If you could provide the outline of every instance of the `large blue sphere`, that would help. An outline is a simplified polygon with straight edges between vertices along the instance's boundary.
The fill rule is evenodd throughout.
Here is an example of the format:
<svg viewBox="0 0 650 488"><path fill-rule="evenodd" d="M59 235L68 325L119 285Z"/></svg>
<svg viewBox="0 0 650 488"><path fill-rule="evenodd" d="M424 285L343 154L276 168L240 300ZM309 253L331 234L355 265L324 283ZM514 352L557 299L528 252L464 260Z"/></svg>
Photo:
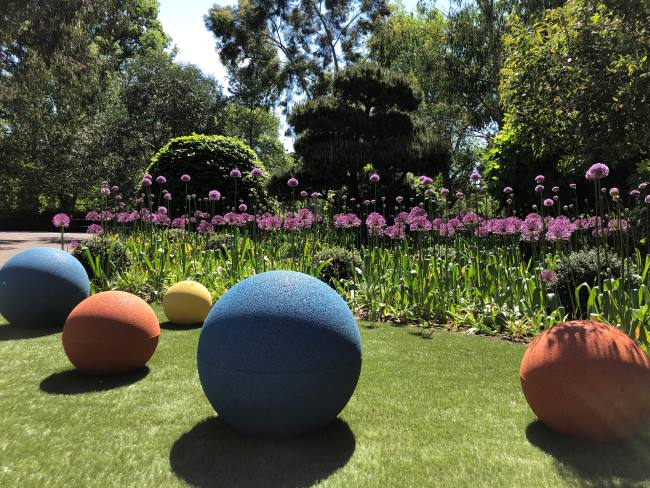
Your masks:
<svg viewBox="0 0 650 488"><path fill-rule="evenodd" d="M355 319L344 300L331 288L317 279L301 273L286 271L273 271L252 276L238 283L222 296L212 308L204 323L199 339L197 358L199 377L206 396L221 418L235 428L247 434L264 437L291 437L320 428L333 420L346 405L355 389L361 369L361 339Z"/></svg>
<svg viewBox="0 0 650 488"><path fill-rule="evenodd" d="M37 247L25 250L9 259L0 270L0 312L10 324L22 327L57 327L62 326L73 308L89 295L90 287L88 275L79 261L68 253L57 249Z"/></svg>

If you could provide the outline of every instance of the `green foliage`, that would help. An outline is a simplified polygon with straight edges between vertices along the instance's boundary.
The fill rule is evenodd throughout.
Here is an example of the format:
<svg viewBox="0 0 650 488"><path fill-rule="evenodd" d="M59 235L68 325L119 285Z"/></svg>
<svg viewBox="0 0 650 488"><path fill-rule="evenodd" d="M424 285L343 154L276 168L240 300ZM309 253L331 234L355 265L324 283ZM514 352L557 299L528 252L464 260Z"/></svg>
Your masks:
<svg viewBox="0 0 650 488"><path fill-rule="evenodd" d="M650 22L650 3L638 0L622 3L615 1L571 0L561 7L540 12L532 25L523 24L517 16L512 18L509 34L504 38L506 57L502 70L501 96L506 114L503 127L486 158L492 176L502 181L508 179L517 194L519 181L529 185L531 180L521 179L542 167L559 178L581 177L586 167L596 161L606 161L611 170L608 185L619 186L634 173L635 166L650 153L650 106L647 102L647 95L650 91L650 65L648 58L650 35L647 26Z"/></svg>
<svg viewBox="0 0 650 488"><path fill-rule="evenodd" d="M319 264L326 263L321 270L321 279L328 283L333 283L338 280L343 279L348 279L355 274L355 268L360 268L363 264L359 251L355 249L349 249L338 246L328 246L317 252L314 256L314 261Z"/></svg>
<svg viewBox="0 0 650 488"><path fill-rule="evenodd" d="M166 188L174 195L185 197L185 184L180 179L181 175L188 174L192 179L188 186L188 194L195 194L200 198L207 197L209 190L218 189L230 205L234 205L235 184L237 184L237 199L243 199L248 202L249 193L257 201L265 201L267 196L263 186L264 178L254 178L249 174L254 167L265 169L252 149L236 138L224 136L193 134L172 139L153 156L151 164L147 171L154 176L162 175L167 178ZM233 168L239 168L243 178L235 180L228 175Z"/></svg>

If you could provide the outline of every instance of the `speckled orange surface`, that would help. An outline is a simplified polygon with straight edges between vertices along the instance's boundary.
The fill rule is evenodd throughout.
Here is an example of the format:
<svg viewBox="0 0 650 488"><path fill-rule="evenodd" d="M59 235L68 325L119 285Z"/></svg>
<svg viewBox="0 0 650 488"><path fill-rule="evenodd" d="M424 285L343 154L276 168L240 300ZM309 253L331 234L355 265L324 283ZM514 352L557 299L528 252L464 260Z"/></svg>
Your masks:
<svg viewBox="0 0 650 488"><path fill-rule="evenodd" d="M607 441L629 436L650 420L650 358L627 335L611 326L592 321L572 321L552 328L542 333L530 344L521 364L520 375L523 392L534 413L551 429L569 436L590 440Z"/></svg>
<svg viewBox="0 0 650 488"><path fill-rule="evenodd" d="M108 291L93 295L83 301L71 312L64 326L62 337L65 352L74 366L84 373L93 374L115 374L128 372L143 367L155 352L160 334L160 327L156 315L146 302L132 294L120 291Z"/></svg>

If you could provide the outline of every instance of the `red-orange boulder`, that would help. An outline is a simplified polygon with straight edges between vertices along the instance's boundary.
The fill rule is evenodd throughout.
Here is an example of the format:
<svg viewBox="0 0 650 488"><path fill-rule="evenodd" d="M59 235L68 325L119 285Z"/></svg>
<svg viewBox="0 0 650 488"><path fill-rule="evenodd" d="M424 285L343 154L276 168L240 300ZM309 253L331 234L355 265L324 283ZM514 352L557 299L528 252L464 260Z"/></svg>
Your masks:
<svg viewBox="0 0 650 488"><path fill-rule="evenodd" d="M549 428L569 436L588 440L607 441L625 437L633 433L650 420L650 358L625 334L612 326L592 321L572 321L554 327L542 333L530 344L521 364L520 375L523 392L532 410Z"/></svg>
<svg viewBox="0 0 650 488"><path fill-rule="evenodd" d="M146 302L132 294L120 291L109 291L93 295L81 302L70 314L64 326L62 337L65 353L76 368L87 374L116 374L129 372L143 367L155 352L160 334L160 326L156 315Z"/></svg>

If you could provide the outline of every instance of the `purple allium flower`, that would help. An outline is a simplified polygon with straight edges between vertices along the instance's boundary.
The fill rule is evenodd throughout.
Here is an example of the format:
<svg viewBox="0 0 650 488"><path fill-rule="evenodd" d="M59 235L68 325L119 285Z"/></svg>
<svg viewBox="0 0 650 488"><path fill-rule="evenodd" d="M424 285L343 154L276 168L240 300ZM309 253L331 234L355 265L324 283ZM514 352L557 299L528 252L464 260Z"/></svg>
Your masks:
<svg viewBox="0 0 650 488"><path fill-rule="evenodd" d="M147 187L152 185L152 180L147 178L143 178L142 183L141 181L142 186L143 186Z"/></svg>
<svg viewBox="0 0 650 488"><path fill-rule="evenodd" d="M548 199L548 198L544 200L543 203L545 207L552 207L554 205L554 201L552 199Z"/></svg>
<svg viewBox="0 0 650 488"><path fill-rule="evenodd" d="M638 185L638 189L641 190L645 190L647 188L648 184L647 182L642 182Z"/></svg>
<svg viewBox="0 0 650 488"><path fill-rule="evenodd" d="M55 227L60 228L65 228L69 227L70 221L70 216L65 213L58 213L52 217L52 223Z"/></svg>
<svg viewBox="0 0 650 488"><path fill-rule="evenodd" d="M551 190L552 192L557 193L561 190L560 189L558 186L553 186Z"/></svg>
<svg viewBox="0 0 650 488"><path fill-rule="evenodd" d="M87 213L85 219L91 221L97 221L101 220L101 216L98 212L94 211L91 211Z"/></svg>
<svg viewBox="0 0 650 488"><path fill-rule="evenodd" d="M319 192L312 192L311 194L311 198L314 199L316 199L322 196Z"/></svg>
<svg viewBox="0 0 650 488"><path fill-rule="evenodd" d="M106 196L110 195L111 191L108 187L104 186L100 188L100 194Z"/></svg>
<svg viewBox="0 0 650 488"><path fill-rule="evenodd" d="M159 214L166 215L168 213L167 208L163 206L159 206L157 210L158 215Z"/></svg>
<svg viewBox="0 0 650 488"><path fill-rule="evenodd" d="M299 183L297 179L293 177L287 181L287 185L290 187L297 187Z"/></svg>
<svg viewBox="0 0 650 488"><path fill-rule="evenodd" d="M160 185L165 184L167 180L166 181L166 177L161 175L156 178L156 182Z"/></svg>
<svg viewBox="0 0 650 488"><path fill-rule="evenodd" d="M382 235L384 227L387 226L384 217L380 214L376 212L371 212L366 219L366 226L368 227L368 231L370 235Z"/></svg>
<svg viewBox="0 0 650 488"><path fill-rule="evenodd" d="M514 192L513 191L512 187L507 186L503 188L503 193L509 194Z"/></svg>
<svg viewBox="0 0 650 488"><path fill-rule="evenodd" d="M378 183L380 181L380 177L377 173L373 173L369 178L369 181L374 184Z"/></svg>
<svg viewBox="0 0 650 488"><path fill-rule="evenodd" d="M440 191L441 195L444 196L445 196L449 195L450 191L450 190L446 188L442 188Z"/></svg>
<svg viewBox="0 0 650 488"><path fill-rule="evenodd" d="M586 179L594 181L595 180L599 180L604 178L608 176L609 172L608 166L602 163L595 163L588 169L585 175Z"/></svg>
<svg viewBox="0 0 650 488"><path fill-rule="evenodd" d="M209 233L214 231L214 229L211 223L205 220L201 220L197 226L197 232L201 234Z"/></svg>
<svg viewBox="0 0 650 488"><path fill-rule="evenodd" d="M190 175L184 174L181 177L181 181L185 182L189 182L191 179Z"/></svg>
<svg viewBox="0 0 650 488"><path fill-rule="evenodd" d="M609 191L609 195L613 197L619 195L619 189L616 187L612 187Z"/></svg>
<svg viewBox="0 0 650 488"><path fill-rule="evenodd" d="M164 194L163 198L168 201L172 200L172 196L171 193L167 192L169 193Z"/></svg>
<svg viewBox="0 0 650 488"><path fill-rule="evenodd" d="M365 206L369 206L371 203L371 201L369 200L365 200L361 203Z"/></svg>
<svg viewBox="0 0 650 488"><path fill-rule="evenodd" d="M235 168L230 171L229 176L232 178L241 178L241 171L237 168Z"/></svg>
<svg viewBox="0 0 650 488"><path fill-rule="evenodd" d="M261 230L269 231L270 230L279 230L281 227L282 221L280 217L267 213L262 215L258 215L256 219L258 227Z"/></svg>
<svg viewBox="0 0 650 488"><path fill-rule="evenodd" d="M464 197L464 193L459 191L455 194L455 197L458 199L463 199Z"/></svg>
<svg viewBox="0 0 650 488"><path fill-rule="evenodd" d="M208 194L208 200L211 201L218 201L221 199L221 195L219 191L217 190L210 190Z"/></svg>
<svg viewBox="0 0 650 488"><path fill-rule="evenodd" d="M538 193L542 192L544 190L544 186L540 184L539 184L535 186L535 192Z"/></svg>
<svg viewBox="0 0 650 488"><path fill-rule="evenodd" d="M639 191L635 189L636 190L632 190L628 193L634 198L636 198L640 196L640 192Z"/></svg>
<svg viewBox="0 0 650 488"><path fill-rule="evenodd" d="M431 198L434 194L435 193L433 189L430 188L426 190L425 191L424 193L426 197Z"/></svg>
<svg viewBox="0 0 650 488"><path fill-rule="evenodd" d="M86 233L90 234L99 235L103 234L103 229L100 225L96 224L92 224L87 228Z"/></svg>
<svg viewBox="0 0 650 488"><path fill-rule="evenodd" d="M476 182L480 180L481 179L481 175L477 170L473 170L471 174L470 175L470 179L472 182Z"/></svg>
<svg viewBox="0 0 650 488"><path fill-rule="evenodd" d="M646 204L650 204L650 195L646 195L645 200L644 200Z"/></svg>
<svg viewBox="0 0 650 488"><path fill-rule="evenodd" d="M547 269L545 269L540 272L540 277L541 281L545 283L545 284L552 285L556 283L558 279L557 275L554 271Z"/></svg>
<svg viewBox="0 0 650 488"><path fill-rule="evenodd" d="M423 175L418 178L421 184L425 185L429 185L433 183L433 179L427 176Z"/></svg>
<svg viewBox="0 0 650 488"><path fill-rule="evenodd" d="M256 178L261 177L263 176L263 172L260 168L256 167L251 171L251 176L255 177Z"/></svg>
<svg viewBox="0 0 650 488"><path fill-rule="evenodd" d="M396 199L395 199L398 204L401 204L403 201L404 200L402 196L397 196Z"/></svg>
<svg viewBox="0 0 650 488"><path fill-rule="evenodd" d="M624 233L628 231L629 227L629 222L625 219L613 219L608 222L608 226L609 230L614 231L619 231Z"/></svg>
<svg viewBox="0 0 650 488"><path fill-rule="evenodd" d="M303 198L307 198L308 197L308 193L304 190L300 192L300 196Z"/></svg>
<svg viewBox="0 0 650 488"><path fill-rule="evenodd" d="M241 204L240 204L238 208L240 212L246 212L248 207L247 206L247 205L243 203Z"/></svg>
<svg viewBox="0 0 650 488"><path fill-rule="evenodd" d="M355 214L351 213L342 213L334 215L333 220L333 224L335 228L352 228L360 226L361 221Z"/></svg>
<svg viewBox="0 0 650 488"><path fill-rule="evenodd" d="M545 177L543 175L539 175L535 177L535 182L538 184L540 184L544 182L545 181Z"/></svg>

